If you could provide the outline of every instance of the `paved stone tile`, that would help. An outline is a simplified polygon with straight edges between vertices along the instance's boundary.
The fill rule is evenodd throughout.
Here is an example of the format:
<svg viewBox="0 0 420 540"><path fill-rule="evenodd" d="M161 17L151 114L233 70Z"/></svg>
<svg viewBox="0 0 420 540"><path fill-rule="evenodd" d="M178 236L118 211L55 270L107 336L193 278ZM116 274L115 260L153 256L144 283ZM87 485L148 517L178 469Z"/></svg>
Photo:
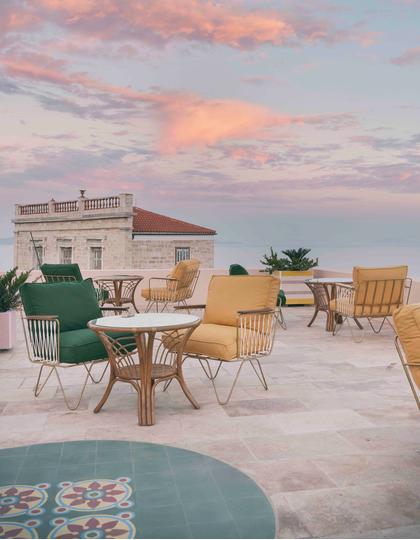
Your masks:
<svg viewBox="0 0 420 540"><path fill-rule="evenodd" d="M387 484L383 484L356 486L350 488L299 492L292 492L285 495L292 509L300 515L311 534L318 536L336 535L348 532L359 533L369 530L382 529L415 524L420 520L419 509L420 499L399 484Z"/></svg>
<svg viewBox="0 0 420 540"><path fill-rule="evenodd" d="M158 389L156 395L156 425L145 428L137 426L136 395L129 385L116 385L109 401L98 416L91 412L104 391L105 381L98 385L89 384L81 408L75 413L66 410L56 383L52 378L38 400L33 397L32 388L38 368L28 362L19 324L17 346L12 351L0 352L1 403L0 408L0 448L56 441L101 439L155 442L195 450L222 460L246 471L269 492L278 515L279 537L303 537L333 535L377 537L412 536L418 525L412 511L420 496L419 469L420 432L417 428L420 417L394 348L392 331L377 336L366 331L363 343L354 343L347 329L335 337L325 332L325 320L321 315L311 329L305 326L311 318L312 308L285 308L288 331L278 331L273 354L263 362L269 384L268 393L263 389L250 368L241 375L230 406L223 408L216 403L211 385L198 364L192 361L185 364L185 375L191 391L201 405L200 410L193 410L177 384L173 383L165 393ZM71 369L65 378L66 388L72 398L76 396L84 375L83 370ZM217 380L222 392L227 390L237 366L228 365L221 372ZM7 378L13 381L8 387Z"/></svg>
<svg viewBox="0 0 420 540"><path fill-rule="evenodd" d="M296 412L307 410L299 400L291 398L269 398L267 399L237 401L231 401L225 408L225 412L230 416L250 416L271 414L275 413Z"/></svg>

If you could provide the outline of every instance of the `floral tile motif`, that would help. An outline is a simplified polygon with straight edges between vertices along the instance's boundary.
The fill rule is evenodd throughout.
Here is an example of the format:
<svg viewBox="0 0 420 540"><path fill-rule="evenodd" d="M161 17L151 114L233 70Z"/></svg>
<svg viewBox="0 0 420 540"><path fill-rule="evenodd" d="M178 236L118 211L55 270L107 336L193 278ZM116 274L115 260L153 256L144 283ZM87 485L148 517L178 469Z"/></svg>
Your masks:
<svg viewBox="0 0 420 540"><path fill-rule="evenodd" d="M24 485L12 485L0 486L0 516L9 518L24 515L37 515L43 512L42 508L48 499L47 489L50 487L49 484L40 484L36 486Z"/></svg>
<svg viewBox="0 0 420 540"><path fill-rule="evenodd" d="M134 526L130 520L121 516L133 517L129 513L117 515L106 515L100 514L96 515L87 515L67 520L64 518L57 518L50 523L56 527L50 533L48 538L62 539L81 538L97 539L110 538L126 539L127 538L134 538L136 530Z"/></svg>
<svg viewBox="0 0 420 540"><path fill-rule="evenodd" d="M14 522L10 521L4 521L0 522L0 538L13 538L26 539L35 539L39 537L35 528L41 523L36 520L30 520L25 523Z"/></svg>
<svg viewBox="0 0 420 540"><path fill-rule="evenodd" d="M60 484L61 490L56 497L56 502L58 506L55 510L56 513L62 513L70 510L83 512L102 511L112 508L127 508L132 505L129 500L132 494L132 490L129 484L130 478L124 477L116 480L102 479L97 479L74 482L63 482Z"/></svg>

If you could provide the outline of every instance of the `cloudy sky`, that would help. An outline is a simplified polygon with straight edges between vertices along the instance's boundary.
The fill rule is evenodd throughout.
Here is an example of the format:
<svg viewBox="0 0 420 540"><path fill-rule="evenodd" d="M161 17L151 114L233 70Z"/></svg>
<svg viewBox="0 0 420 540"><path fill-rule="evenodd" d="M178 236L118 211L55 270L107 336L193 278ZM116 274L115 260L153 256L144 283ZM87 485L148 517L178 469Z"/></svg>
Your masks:
<svg viewBox="0 0 420 540"><path fill-rule="evenodd" d="M330 237L332 243L356 243L363 236L368 243L418 241L420 216L420 2L416 0L50 0L0 0L0 238L12 237L13 204L77 198L78 188L86 188L88 196L133 192L139 206L217 228L220 240L256 242L265 237L270 244L279 236L283 242L310 244L320 237Z"/></svg>

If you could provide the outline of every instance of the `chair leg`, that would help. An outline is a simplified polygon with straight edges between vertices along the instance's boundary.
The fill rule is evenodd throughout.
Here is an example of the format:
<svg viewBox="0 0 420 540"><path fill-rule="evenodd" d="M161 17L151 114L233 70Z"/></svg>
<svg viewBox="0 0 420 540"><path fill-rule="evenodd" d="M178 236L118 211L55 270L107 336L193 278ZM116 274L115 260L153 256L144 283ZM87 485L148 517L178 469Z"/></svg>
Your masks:
<svg viewBox="0 0 420 540"><path fill-rule="evenodd" d="M282 310L280 305L277 310L275 316L277 322L280 326L282 329L287 330L287 326Z"/></svg>
<svg viewBox="0 0 420 540"><path fill-rule="evenodd" d="M379 334L381 331L386 321L388 323L394 331L395 333L395 329L394 327L390 321L388 317L384 317L379 327L377 328L374 326L372 321L370 317L367 317L369 324L375 334Z"/></svg>
<svg viewBox="0 0 420 540"><path fill-rule="evenodd" d="M250 359L250 363L262 385L265 390L268 391L268 385L263 371L260 362L257 358L253 359ZM254 366L254 361L257 363L258 369Z"/></svg>
<svg viewBox="0 0 420 540"><path fill-rule="evenodd" d="M48 367L43 364L40 368L38 375L36 384L34 388L34 393L35 397L38 397L42 391L46 384L49 379L54 371L54 366L49 366L50 370L47 376L42 384L40 385L41 378L44 367Z"/></svg>
<svg viewBox="0 0 420 540"><path fill-rule="evenodd" d="M316 308L315 309L313 316L311 320L308 324L307 327L310 327L312 325L316 318L319 312L319 310L320 309Z"/></svg>
<svg viewBox="0 0 420 540"><path fill-rule="evenodd" d="M53 372L54 370L58 380L59 386L63 395L63 398L68 409L72 411L77 410L80 404L90 377L93 364L88 367L85 366L87 370L87 374L85 378L83 386L78 398L76 400L74 404L70 404L70 402L64 389L58 370L55 366L52 369ZM50 374L49 374L46 380L48 380ZM44 386L46 381L44 381Z"/></svg>
<svg viewBox="0 0 420 540"><path fill-rule="evenodd" d="M208 371L210 374L210 379L212 383L213 389L215 393L217 401L222 406L227 404L230 400L237 382L244 363L249 360L242 360L238 369L236 373L231 387L226 398L223 401L220 397L215 384L215 380L216 374L214 377L210 365L207 359L203 361L206 362Z"/></svg>
<svg viewBox="0 0 420 540"><path fill-rule="evenodd" d="M395 345L402 365L414 398L416 402L418 408L420 411L420 399L415 386L412 380L409 368L404 359L404 355L400 345L398 335L395 338Z"/></svg>
<svg viewBox="0 0 420 540"><path fill-rule="evenodd" d="M207 371L205 365L204 367L203 360L199 358L199 362L204 372L208 379L212 380L216 379L217 375L218 375L222 365L222 362L219 362L216 372L213 376L211 372ZM206 360L205 361L208 365L208 361Z"/></svg>
<svg viewBox="0 0 420 540"><path fill-rule="evenodd" d="M91 373L88 370L85 364L83 364L83 365L88 372L89 373L89 377L94 384L99 384L103 379L107 370L108 366L108 362L107 362L105 367L101 374L99 379L95 379Z"/></svg>

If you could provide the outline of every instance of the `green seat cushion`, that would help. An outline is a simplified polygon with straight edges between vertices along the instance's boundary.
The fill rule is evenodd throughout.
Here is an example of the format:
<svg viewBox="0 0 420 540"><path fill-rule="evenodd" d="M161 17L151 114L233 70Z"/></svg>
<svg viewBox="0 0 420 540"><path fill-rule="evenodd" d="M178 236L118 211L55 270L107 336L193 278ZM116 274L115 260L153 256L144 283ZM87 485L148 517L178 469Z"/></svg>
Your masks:
<svg viewBox="0 0 420 540"><path fill-rule="evenodd" d="M248 272L242 265L238 264L231 264L229 270L229 275L248 275Z"/></svg>
<svg viewBox="0 0 420 540"><path fill-rule="evenodd" d="M63 278L68 277L74 277L76 281L82 281L83 279L78 263L68 264L50 264L46 263L41 265L40 269L47 282L49 276L62 276Z"/></svg>
<svg viewBox="0 0 420 540"><path fill-rule="evenodd" d="M90 320L98 318L102 316L91 278L80 282L31 283L24 284L20 289L20 295L25 312L27 316L53 315L57 316L60 322L60 332L64 332L74 330L85 329Z"/></svg>
<svg viewBox="0 0 420 540"><path fill-rule="evenodd" d="M77 364L89 361L109 358L102 341L95 332L87 328L76 330L68 331L60 333L60 361L63 363L72 363ZM133 338L132 334L125 332L109 332L108 335L114 338L124 337ZM134 350L135 346L134 342L126 347L129 350Z"/></svg>

